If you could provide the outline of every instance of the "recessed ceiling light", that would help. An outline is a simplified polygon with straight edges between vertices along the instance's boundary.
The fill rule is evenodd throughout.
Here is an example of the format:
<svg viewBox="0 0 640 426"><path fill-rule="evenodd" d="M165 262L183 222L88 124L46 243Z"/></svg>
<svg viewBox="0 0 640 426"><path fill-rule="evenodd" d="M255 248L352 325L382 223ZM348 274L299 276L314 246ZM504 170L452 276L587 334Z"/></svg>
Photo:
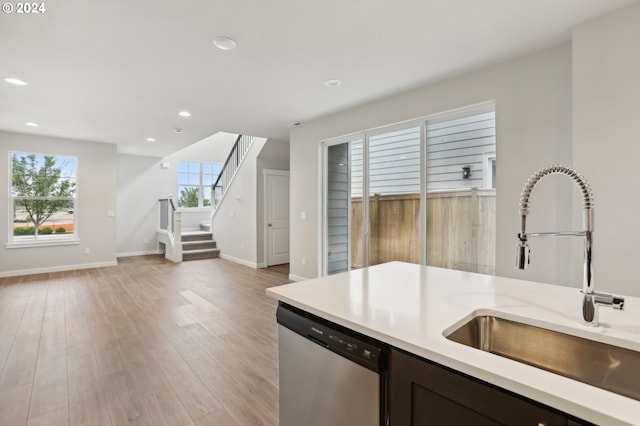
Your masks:
<svg viewBox="0 0 640 426"><path fill-rule="evenodd" d="M32 127L39 127L40 125L34 122L26 122L25 125Z"/></svg>
<svg viewBox="0 0 640 426"><path fill-rule="evenodd" d="M342 82L340 80L336 79L329 79L323 82L326 87L336 87L340 86Z"/></svg>
<svg viewBox="0 0 640 426"><path fill-rule="evenodd" d="M154 143L157 141L155 140L157 139L150 137L145 140L150 143Z"/></svg>
<svg viewBox="0 0 640 426"><path fill-rule="evenodd" d="M186 111L180 111L178 114L179 116L184 117L190 117L192 114L190 112Z"/></svg>
<svg viewBox="0 0 640 426"><path fill-rule="evenodd" d="M23 86L28 85L28 83L22 80L15 78L14 78L8 77L10 78L5 78L5 81L10 84Z"/></svg>
<svg viewBox="0 0 640 426"><path fill-rule="evenodd" d="M228 37L224 36L220 36L213 39L213 44L218 48L222 50L231 50L235 49L237 45L236 41Z"/></svg>

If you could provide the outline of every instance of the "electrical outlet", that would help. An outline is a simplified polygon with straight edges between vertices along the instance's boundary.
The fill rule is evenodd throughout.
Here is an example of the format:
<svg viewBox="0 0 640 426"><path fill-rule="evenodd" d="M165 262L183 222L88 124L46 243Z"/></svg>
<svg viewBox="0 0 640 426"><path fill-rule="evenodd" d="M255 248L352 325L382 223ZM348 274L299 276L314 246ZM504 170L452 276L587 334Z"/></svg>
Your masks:
<svg viewBox="0 0 640 426"><path fill-rule="evenodd" d="M85 247L84 252L85 255L89 255L90 253L90 248L86 248Z"/></svg>

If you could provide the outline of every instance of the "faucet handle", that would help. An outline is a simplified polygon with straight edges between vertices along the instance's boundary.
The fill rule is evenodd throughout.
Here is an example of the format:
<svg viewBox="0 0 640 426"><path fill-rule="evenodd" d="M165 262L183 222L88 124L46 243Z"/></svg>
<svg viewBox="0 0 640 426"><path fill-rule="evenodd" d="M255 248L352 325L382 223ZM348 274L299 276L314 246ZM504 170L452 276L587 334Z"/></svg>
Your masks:
<svg viewBox="0 0 640 426"><path fill-rule="evenodd" d="M612 305L613 309L620 310L624 310L624 307L625 299L621 297L615 296L613 296L613 301Z"/></svg>
<svg viewBox="0 0 640 426"><path fill-rule="evenodd" d="M603 293L595 292L594 295L596 304L608 306L614 309L619 310L624 310L625 299L621 297Z"/></svg>

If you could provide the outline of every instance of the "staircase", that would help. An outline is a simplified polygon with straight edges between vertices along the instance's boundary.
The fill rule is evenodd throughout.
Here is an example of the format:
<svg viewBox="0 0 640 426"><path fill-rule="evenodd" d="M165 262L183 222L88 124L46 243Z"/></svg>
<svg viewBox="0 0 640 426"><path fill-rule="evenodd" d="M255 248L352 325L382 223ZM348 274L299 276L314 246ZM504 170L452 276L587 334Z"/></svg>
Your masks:
<svg viewBox="0 0 640 426"><path fill-rule="evenodd" d="M211 197L213 209L212 214L214 214L221 201L234 178L236 173L239 169L247 153L256 139L254 136L242 135L238 135L234 145L225 162L216 181L212 186L212 192Z"/></svg>
<svg viewBox="0 0 640 426"><path fill-rule="evenodd" d="M216 243L210 230L205 229L198 231L186 231L181 234L182 250L182 261L217 258L219 257L220 250L216 247Z"/></svg>

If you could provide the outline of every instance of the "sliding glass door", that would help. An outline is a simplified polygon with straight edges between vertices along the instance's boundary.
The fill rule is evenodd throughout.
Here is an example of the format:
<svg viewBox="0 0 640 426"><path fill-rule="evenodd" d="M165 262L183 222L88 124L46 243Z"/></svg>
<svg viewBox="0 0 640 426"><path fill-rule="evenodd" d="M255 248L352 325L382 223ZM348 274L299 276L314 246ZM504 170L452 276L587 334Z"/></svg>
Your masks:
<svg viewBox="0 0 640 426"><path fill-rule="evenodd" d="M368 131L360 134L323 143L323 275L331 274L392 261L402 261L480 273L493 274L495 270L496 139L494 106L490 104L484 106L414 122Z"/></svg>
<svg viewBox="0 0 640 426"><path fill-rule="evenodd" d="M425 176L428 193L428 212L427 265L488 274L495 274L496 191L495 187L496 151L495 111L490 111L427 121L427 134L426 143L427 159Z"/></svg>
<svg viewBox="0 0 640 426"><path fill-rule="evenodd" d="M367 135L368 147L367 180L370 232L368 266L391 261L420 262L420 215L421 193L421 126L411 126Z"/></svg>
<svg viewBox="0 0 640 426"><path fill-rule="evenodd" d="M324 235L324 274L332 274L395 260L417 263L421 261L421 201L421 152L420 148L421 125L404 127L383 132L366 134L346 140L333 141L324 145Z"/></svg>

